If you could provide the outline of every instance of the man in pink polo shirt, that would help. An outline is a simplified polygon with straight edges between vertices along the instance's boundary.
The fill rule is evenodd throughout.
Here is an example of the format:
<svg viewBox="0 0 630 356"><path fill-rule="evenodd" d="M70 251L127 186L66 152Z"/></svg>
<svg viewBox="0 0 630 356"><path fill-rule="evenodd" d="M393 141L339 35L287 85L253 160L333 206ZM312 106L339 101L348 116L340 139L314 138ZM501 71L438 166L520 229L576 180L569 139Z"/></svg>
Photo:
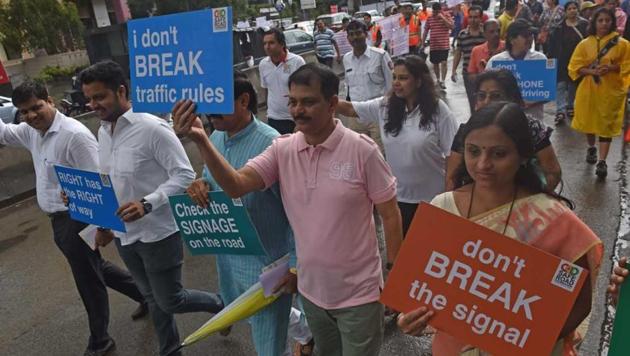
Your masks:
<svg viewBox="0 0 630 356"><path fill-rule="evenodd" d="M264 190L279 181L283 204L295 235L298 266L296 275L289 273L278 287L286 292L295 292L296 286L302 296L306 316L320 354L328 356L378 355L382 341L383 307L378 301L383 279L372 210L374 205L382 217L387 243L388 265L394 262L402 240L401 219L396 200L396 182L378 147L369 137L358 134L344 127L341 122L333 117L337 105L339 78L329 69L316 64L306 64L289 77L289 108L298 132L276 138L270 147L239 170L232 168L211 144L194 112L194 105L190 101L178 103L172 112L176 131L181 134L187 134L197 145L210 172L227 194L235 198L255 190Z"/></svg>

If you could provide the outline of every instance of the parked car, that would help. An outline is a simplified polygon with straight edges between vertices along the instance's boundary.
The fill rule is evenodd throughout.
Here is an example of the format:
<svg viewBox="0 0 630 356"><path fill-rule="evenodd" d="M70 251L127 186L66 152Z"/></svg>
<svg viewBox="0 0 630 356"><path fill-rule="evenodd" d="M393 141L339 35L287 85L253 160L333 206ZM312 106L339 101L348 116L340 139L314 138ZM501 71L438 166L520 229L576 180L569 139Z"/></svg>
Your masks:
<svg viewBox="0 0 630 356"><path fill-rule="evenodd" d="M302 22L297 22L292 24L285 28L288 30L289 29L300 29L307 33L312 34L315 28L314 21L300 21Z"/></svg>
<svg viewBox="0 0 630 356"><path fill-rule="evenodd" d="M343 12L333 14L326 14L318 16L317 19L318 20L322 19L327 26L331 29L336 32L342 29L342 22L345 17L349 19L353 18L347 13Z"/></svg>
<svg viewBox="0 0 630 356"><path fill-rule="evenodd" d="M19 123L20 121L18 109L14 106L13 106L11 98L0 96L0 119L5 123Z"/></svg>
<svg viewBox="0 0 630 356"><path fill-rule="evenodd" d="M290 52L295 54L299 54L313 50L314 50L314 45L312 32L308 33L300 29L290 29L284 31L287 47Z"/></svg>

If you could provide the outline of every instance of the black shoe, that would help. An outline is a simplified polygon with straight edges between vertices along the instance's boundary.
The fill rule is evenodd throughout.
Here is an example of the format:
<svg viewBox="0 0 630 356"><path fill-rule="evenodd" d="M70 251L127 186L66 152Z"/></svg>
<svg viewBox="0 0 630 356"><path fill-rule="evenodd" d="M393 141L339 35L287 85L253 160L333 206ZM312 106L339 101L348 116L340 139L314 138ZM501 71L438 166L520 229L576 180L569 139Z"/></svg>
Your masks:
<svg viewBox="0 0 630 356"><path fill-rule="evenodd" d="M587 150L586 162L590 164L594 164L597 163L597 148L595 147L589 147Z"/></svg>
<svg viewBox="0 0 630 356"><path fill-rule="evenodd" d="M103 356L110 352L111 351L115 350L116 346L114 340L110 338L104 347L94 350L88 348L84 353L84 356Z"/></svg>
<svg viewBox="0 0 630 356"><path fill-rule="evenodd" d="M143 303L139 303L138 307L132 312L131 317L132 320L136 320L145 317L148 313L149 311L148 306L146 302L141 302Z"/></svg>
<svg viewBox="0 0 630 356"><path fill-rule="evenodd" d="M605 161L603 160L599 160L601 161L597 162L595 174L600 178L605 178L607 175L607 165Z"/></svg>

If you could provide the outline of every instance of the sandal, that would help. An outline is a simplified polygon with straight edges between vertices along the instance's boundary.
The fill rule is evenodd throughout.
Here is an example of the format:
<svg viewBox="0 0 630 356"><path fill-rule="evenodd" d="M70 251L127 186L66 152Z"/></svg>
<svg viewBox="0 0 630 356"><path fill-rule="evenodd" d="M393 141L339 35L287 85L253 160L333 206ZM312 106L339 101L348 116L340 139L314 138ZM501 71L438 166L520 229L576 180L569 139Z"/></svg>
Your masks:
<svg viewBox="0 0 630 356"><path fill-rule="evenodd" d="M296 342L296 344L294 352L294 356L310 356L314 355L314 339L311 339L308 343L303 345L298 342Z"/></svg>
<svg viewBox="0 0 630 356"><path fill-rule="evenodd" d="M562 125L564 124L565 116L565 114L563 113L557 113L555 117L555 123L557 126Z"/></svg>

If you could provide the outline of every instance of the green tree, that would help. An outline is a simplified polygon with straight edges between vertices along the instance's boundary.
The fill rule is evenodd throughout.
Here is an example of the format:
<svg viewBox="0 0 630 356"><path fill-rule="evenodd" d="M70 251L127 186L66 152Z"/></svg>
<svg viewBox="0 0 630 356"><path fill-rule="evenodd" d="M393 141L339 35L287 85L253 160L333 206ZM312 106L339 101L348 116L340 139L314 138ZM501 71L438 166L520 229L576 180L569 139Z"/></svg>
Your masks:
<svg viewBox="0 0 630 356"><path fill-rule="evenodd" d="M82 31L82 24L79 18L75 3L67 0L60 2L56 0L21 0L19 1L12 1L0 6L0 32L3 36L2 40L5 45L21 50L29 50L44 49L50 54L58 53L67 50L71 50L82 45L81 35Z"/></svg>

